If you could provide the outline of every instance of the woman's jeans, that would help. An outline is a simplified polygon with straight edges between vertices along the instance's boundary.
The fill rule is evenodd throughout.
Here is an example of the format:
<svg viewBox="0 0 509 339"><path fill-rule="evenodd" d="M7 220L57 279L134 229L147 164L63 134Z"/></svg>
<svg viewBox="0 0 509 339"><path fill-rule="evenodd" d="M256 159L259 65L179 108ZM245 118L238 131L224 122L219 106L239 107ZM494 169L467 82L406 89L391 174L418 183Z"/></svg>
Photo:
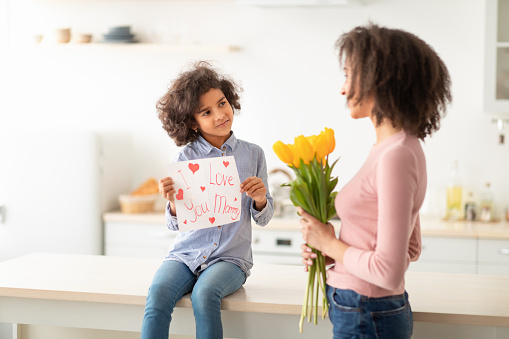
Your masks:
<svg viewBox="0 0 509 339"><path fill-rule="evenodd" d="M149 339L168 338L171 315L177 302L186 294L192 292L191 297L196 325L196 338L223 338L223 334L220 309L222 298L238 290L244 283L247 275L235 264L227 262L218 262L208 267L197 276L184 264L176 261L168 260L163 262L155 274L148 293L141 333L141 339Z"/></svg>
<svg viewBox="0 0 509 339"><path fill-rule="evenodd" d="M371 338L380 339L384 338L391 339L406 339L411 337L413 330L413 318L411 309L406 291L404 294L378 298L370 298L359 294L351 290L344 290L335 288L327 285L327 297L330 305L329 314L330 319L333 325L333 339L358 339Z"/></svg>

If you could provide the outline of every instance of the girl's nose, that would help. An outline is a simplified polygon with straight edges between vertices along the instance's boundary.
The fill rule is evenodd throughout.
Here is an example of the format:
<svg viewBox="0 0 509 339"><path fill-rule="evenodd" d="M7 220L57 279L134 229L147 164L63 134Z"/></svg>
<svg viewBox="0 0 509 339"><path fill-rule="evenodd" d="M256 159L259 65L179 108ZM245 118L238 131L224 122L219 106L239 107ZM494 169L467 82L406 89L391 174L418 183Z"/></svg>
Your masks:
<svg viewBox="0 0 509 339"><path fill-rule="evenodd" d="M224 119L223 118L225 114L223 113L225 112L223 112L219 110L220 111L216 111L214 114L215 119L218 120Z"/></svg>

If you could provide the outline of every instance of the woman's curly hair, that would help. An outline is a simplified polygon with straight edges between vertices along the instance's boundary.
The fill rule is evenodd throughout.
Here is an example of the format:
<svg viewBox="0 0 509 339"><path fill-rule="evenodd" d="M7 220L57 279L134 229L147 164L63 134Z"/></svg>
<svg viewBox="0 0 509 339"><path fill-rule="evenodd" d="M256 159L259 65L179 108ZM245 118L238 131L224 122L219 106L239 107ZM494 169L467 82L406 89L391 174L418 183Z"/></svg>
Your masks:
<svg viewBox="0 0 509 339"><path fill-rule="evenodd" d="M200 133L192 127L196 125L195 114L199 109L199 101L200 97L211 89L220 89L231 106L234 112L241 109L239 93L243 90L234 81L219 73L208 63L204 61L198 61L190 70L182 72L173 82L167 93L158 101L156 105L158 116L162 123L162 127L175 142L177 146L183 146L197 139Z"/></svg>
<svg viewBox="0 0 509 339"><path fill-rule="evenodd" d="M398 124L407 132L423 140L427 136L439 129L441 117L446 115L446 107L452 100L450 89L451 81L447 68L435 51L425 42L413 34L400 30L381 27L370 22L367 26L358 27L340 36L336 43L336 47L339 51L340 64L347 65L350 69L349 76L352 83L346 100L355 100L356 105L373 94L375 104L372 113L379 125L385 117L392 121L393 125Z"/></svg>

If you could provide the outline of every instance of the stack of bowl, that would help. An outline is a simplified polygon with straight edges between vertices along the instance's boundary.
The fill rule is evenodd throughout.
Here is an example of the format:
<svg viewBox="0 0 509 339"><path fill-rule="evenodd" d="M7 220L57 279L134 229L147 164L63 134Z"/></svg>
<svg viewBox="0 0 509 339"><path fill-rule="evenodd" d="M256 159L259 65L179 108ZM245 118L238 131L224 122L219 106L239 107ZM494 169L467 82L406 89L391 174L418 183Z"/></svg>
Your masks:
<svg viewBox="0 0 509 339"><path fill-rule="evenodd" d="M130 43L135 42L134 37L135 35L130 32L131 27L129 26L116 26L110 28L108 33L107 33L103 35L104 39L104 42L111 43Z"/></svg>

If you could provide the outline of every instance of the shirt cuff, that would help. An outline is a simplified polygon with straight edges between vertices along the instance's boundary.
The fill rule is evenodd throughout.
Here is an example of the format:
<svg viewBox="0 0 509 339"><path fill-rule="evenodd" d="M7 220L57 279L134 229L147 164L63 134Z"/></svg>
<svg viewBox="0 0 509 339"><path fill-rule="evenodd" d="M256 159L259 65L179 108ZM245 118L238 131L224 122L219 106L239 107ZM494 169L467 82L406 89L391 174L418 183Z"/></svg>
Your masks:
<svg viewBox="0 0 509 339"><path fill-rule="evenodd" d="M251 204L251 213L253 217L253 219L257 225L264 226L268 224L272 217L273 213L273 208L272 203L270 199L267 199L267 202L264 208L260 211L256 210L255 205L255 201L253 200Z"/></svg>
<svg viewBox="0 0 509 339"><path fill-rule="evenodd" d="M178 224L177 217L172 215L171 216L170 208L170 204L168 201L165 211L165 218L167 227L171 230L178 230Z"/></svg>

